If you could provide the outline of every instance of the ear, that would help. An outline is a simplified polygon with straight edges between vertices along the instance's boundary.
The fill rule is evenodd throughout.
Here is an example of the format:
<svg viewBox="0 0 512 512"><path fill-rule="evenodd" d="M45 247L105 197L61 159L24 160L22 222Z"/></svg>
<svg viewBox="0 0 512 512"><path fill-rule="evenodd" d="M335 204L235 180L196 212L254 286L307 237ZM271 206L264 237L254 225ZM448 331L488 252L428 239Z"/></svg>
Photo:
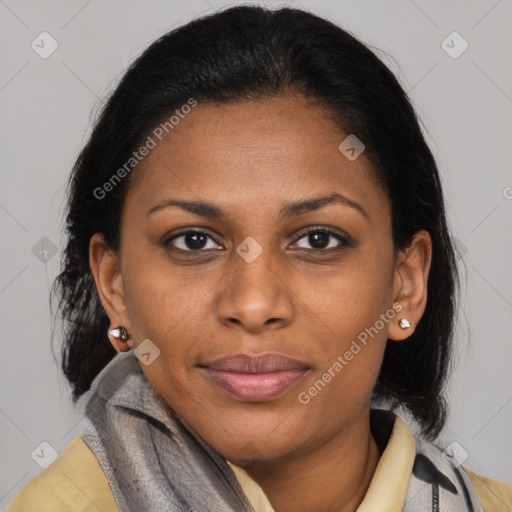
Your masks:
<svg viewBox="0 0 512 512"><path fill-rule="evenodd" d="M412 334L421 319L425 309L427 300L427 282L431 265L432 251L432 243L430 235L427 230L419 230L414 236L409 246L401 252L397 258L393 288L393 304L399 303L402 308L391 323L388 332L388 338L393 340L400 341L404 340ZM402 318L406 318L412 326L404 330L399 323Z"/></svg>
<svg viewBox="0 0 512 512"><path fill-rule="evenodd" d="M108 335L111 342L115 349L122 352L130 350L133 345L133 340L123 341L111 335L110 330L122 324L130 333L130 327L129 318L126 305L123 282L120 266L120 260L118 254L107 246L102 233L96 233L91 238L89 246L89 262L99 295L102 304L111 322Z"/></svg>

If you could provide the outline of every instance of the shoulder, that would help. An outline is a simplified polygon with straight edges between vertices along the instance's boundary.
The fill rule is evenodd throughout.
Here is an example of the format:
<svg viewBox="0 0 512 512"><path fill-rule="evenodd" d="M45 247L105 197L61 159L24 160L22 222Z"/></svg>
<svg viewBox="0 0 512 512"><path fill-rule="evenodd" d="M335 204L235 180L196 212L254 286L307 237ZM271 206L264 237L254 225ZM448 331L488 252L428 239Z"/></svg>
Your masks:
<svg viewBox="0 0 512 512"><path fill-rule="evenodd" d="M102 469L93 453L85 443L82 437L78 436L73 440L53 463L25 486L7 508L6 512L29 512L35 510L39 512L58 512L69 511L84 512L101 510L105 512L117 512L118 509L107 479Z"/></svg>
<svg viewBox="0 0 512 512"><path fill-rule="evenodd" d="M470 479L485 512L489 511L496 512L508 512L512 511L512 485L477 474L467 468L463 468Z"/></svg>

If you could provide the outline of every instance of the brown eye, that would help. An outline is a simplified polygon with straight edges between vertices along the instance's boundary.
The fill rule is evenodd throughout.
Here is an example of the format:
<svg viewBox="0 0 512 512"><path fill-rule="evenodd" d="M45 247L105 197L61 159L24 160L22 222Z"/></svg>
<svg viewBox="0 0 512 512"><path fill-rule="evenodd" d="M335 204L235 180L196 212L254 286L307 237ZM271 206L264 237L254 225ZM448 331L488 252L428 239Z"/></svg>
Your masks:
<svg viewBox="0 0 512 512"><path fill-rule="evenodd" d="M190 252L194 252L204 250L216 249L219 245L208 234L200 231L192 230L186 230L174 235L164 243L167 246L171 245L179 250Z"/></svg>
<svg viewBox="0 0 512 512"><path fill-rule="evenodd" d="M339 249L345 246L349 246L351 245L348 239L340 234L331 230L324 228L321 229L315 228L302 234L302 236L294 243L298 243L302 240L305 240L310 247L299 246L299 248L303 248L315 251L322 251Z"/></svg>

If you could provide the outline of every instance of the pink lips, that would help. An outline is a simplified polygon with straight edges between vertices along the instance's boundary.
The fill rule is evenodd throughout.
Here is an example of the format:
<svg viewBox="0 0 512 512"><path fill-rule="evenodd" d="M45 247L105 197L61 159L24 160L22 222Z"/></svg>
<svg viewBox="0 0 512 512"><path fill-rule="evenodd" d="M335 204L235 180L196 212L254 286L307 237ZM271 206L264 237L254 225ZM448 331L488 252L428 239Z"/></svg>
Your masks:
<svg viewBox="0 0 512 512"><path fill-rule="evenodd" d="M305 376L311 370L306 365L277 353L267 353L259 355L240 354L226 357L201 365L209 377L220 386L241 400L251 402L258 402L270 400L279 396Z"/></svg>

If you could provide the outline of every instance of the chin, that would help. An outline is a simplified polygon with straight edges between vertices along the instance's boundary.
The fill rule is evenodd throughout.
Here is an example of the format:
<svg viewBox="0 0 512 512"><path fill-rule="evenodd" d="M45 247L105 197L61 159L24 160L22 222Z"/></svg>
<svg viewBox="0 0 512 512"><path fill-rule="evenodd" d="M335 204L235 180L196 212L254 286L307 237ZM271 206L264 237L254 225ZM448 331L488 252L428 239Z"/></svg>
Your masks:
<svg viewBox="0 0 512 512"><path fill-rule="evenodd" d="M285 442L291 438L288 436L284 439L275 438L271 440L260 432L259 434L243 436L236 436L236 445L231 438L226 440L225 450L222 446L217 450L228 460L238 466L243 468L252 466L256 464L268 462L286 458L290 453L295 453L298 448L297 444L289 445Z"/></svg>

